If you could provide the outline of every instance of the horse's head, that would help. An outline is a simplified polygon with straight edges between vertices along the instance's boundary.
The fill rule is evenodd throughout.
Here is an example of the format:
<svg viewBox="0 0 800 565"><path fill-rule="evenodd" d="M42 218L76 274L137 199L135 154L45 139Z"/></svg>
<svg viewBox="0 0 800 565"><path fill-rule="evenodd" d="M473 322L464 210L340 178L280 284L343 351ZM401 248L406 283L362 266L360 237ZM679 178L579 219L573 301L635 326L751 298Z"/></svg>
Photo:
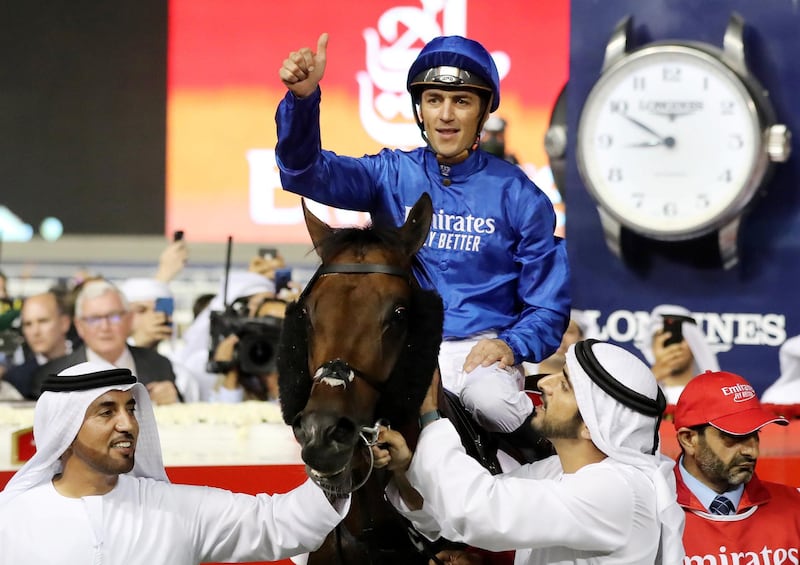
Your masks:
<svg viewBox="0 0 800 565"><path fill-rule="evenodd" d="M410 212L404 225L398 229L381 227L334 229L318 219L303 206L308 231L322 263L299 299L288 307L278 357L280 396L284 420L292 425L310 476L326 489L339 492L352 490L351 470L354 457L369 457L370 451L366 444L374 440L376 421L386 419L395 427L414 419L436 366L441 337L443 312L441 300L435 293L420 290L411 273L412 258L425 242L430 228L432 209L430 197L424 194Z"/></svg>

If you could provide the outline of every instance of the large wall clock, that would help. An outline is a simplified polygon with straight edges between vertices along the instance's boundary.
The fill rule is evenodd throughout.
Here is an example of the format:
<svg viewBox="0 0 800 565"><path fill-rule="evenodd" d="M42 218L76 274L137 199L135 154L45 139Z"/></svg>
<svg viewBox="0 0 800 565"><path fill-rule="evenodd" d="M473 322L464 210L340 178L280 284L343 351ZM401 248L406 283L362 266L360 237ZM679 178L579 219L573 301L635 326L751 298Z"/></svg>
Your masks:
<svg viewBox="0 0 800 565"><path fill-rule="evenodd" d="M625 257L620 242L623 228L639 237L662 242L679 242L711 237L717 244L714 252L720 265L729 268L737 263L737 239L740 220L767 179L773 164L789 158L791 134L785 125L778 123L767 93L747 68L743 38L744 20L734 12L727 26L722 49L705 43L673 41L655 42L630 50L631 20L628 16L617 27L607 45L602 72L586 100L579 119L576 153L581 178L597 205L607 244L618 255Z"/></svg>

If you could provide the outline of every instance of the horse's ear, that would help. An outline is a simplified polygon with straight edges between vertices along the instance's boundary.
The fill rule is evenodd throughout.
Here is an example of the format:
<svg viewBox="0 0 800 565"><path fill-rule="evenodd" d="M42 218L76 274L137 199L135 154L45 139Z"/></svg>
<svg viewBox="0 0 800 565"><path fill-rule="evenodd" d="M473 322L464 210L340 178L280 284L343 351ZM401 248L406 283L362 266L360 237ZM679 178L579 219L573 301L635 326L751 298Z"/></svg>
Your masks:
<svg viewBox="0 0 800 565"><path fill-rule="evenodd" d="M415 254L424 244L428 236L432 220L433 209L431 197L428 193L423 193L410 211L404 224L400 230L401 236L409 255Z"/></svg>
<svg viewBox="0 0 800 565"><path fill-rule="evenodd" d="M329 236L333 233L333 228L320 220L309 211L305 203L305 199L301 199L301 204L308 232L310 236L316 252L319 256L321 243Z"/></svg>

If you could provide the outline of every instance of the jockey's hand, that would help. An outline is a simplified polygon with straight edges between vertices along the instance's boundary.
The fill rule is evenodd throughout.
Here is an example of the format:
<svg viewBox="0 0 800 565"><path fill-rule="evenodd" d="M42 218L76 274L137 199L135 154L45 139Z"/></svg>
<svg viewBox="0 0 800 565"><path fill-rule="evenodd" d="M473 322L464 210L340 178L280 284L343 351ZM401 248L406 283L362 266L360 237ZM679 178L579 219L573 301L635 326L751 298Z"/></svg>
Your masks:
<svg viewBox="0 0 800 565"><path fill-rule="evenodd" d="M387 427L381 426L378 437L378 443L371 448L373 452L375 468L386 468L391 471L404 473L409 467L413 454L410 450L403 436L398 432Z"/></svg>
<svg viewBox="0 0 800 565"><path fill-rule="evenodd" d="M292 51L279 70L279 76L284 85L299 98L303 98L312 94L316 89L324 74L326 63L326 52L328 40L328 33L322 33L318 40L316 53L312 52L310 48L304 47L296 51Z"/></svg>
<svg viewBox="0 0 800 565"><path fill-rule="evenodd" d="M463 368L467 374L479 366L487 367L498 362L501 369L514 365L514 356L513 352L508 344L502 340L496 339L482 339L477 343L473 347L467 356Z"/></svg>

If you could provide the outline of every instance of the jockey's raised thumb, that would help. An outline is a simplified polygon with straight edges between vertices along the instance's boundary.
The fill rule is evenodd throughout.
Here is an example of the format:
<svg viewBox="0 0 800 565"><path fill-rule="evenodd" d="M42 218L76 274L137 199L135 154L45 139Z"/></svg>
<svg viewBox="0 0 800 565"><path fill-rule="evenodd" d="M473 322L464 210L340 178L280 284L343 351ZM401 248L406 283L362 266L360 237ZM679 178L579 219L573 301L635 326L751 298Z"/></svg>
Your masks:
<svg viewBox="0 0 800 565"><path fill-rule="evenodd" d="M326 57L327 44L329 37L328 32L323 32L318 39L316 57L314 58L318 60L321 59L324 66Z"/></svg>
<svg viewBox="0 0 800 565"><path fill-rule="evenodd" d="M327 55L328 33L324 32L318 37L317 49L313 56L312 66L308 67L309 75L318 83L322 78L325 71Z"/></svg>

